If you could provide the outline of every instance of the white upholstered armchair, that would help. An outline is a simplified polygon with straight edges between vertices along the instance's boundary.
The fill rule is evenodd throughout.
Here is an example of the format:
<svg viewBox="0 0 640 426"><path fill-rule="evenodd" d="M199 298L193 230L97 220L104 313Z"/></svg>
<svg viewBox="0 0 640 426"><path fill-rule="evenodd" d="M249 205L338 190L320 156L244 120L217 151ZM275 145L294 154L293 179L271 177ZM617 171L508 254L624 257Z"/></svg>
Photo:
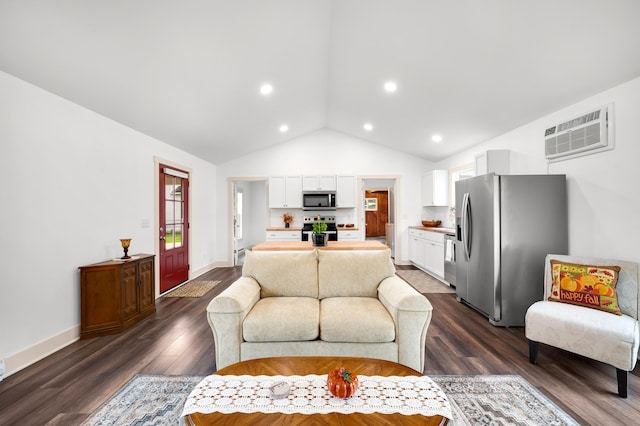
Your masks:
<svg viewBox="0 0 640 426"><path fill-rule="evenodd" d="M559 255L548 255L546 260L543 301L534 303L527 311L525 321L525 333L529 342L530 362L537 363L538 342L559 348L612 365L617 369L618 393L623 398L627 398L627 372L633 370L637 361L640 342L638 315L639 315L640 296L638 288L638 263L607 259ZM596 309L548 300L553 285L551 259L573 264L620 267L616 289L620 315Z"/></svg>

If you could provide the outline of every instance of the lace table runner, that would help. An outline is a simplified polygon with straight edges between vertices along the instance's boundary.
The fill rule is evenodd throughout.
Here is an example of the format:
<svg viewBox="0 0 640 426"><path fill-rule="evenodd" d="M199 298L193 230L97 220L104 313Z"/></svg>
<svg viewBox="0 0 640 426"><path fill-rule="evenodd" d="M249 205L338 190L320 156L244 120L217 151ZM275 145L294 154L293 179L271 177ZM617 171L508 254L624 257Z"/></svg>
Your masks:
<svg viewBox="0 0 640 426"><path fill-rule="evenodd" d="M434 416L438 415L452 419L451 408L446 396L439 386L427 376L370 376L358 375L359 387L352 397L343 399L332 396L326 386L327 375L288 376L210 375L203 379L191 393L187 399L182 413L182 417L196 412L206 414L215 412L226 413L287 413L313 414L340 413L344 414L357 413L372 413ZM291 386L288 398L276 399L271 398L269 387L280 381L285 381Z"/></svg>

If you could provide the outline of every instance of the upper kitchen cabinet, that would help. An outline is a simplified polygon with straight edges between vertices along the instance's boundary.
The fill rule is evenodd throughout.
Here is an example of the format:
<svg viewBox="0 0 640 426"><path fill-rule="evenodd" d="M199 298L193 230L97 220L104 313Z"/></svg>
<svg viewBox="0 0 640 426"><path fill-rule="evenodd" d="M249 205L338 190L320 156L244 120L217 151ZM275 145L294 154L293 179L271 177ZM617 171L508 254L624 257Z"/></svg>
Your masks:
<svg viewBox="0 0 640 426"><path fill-rule="evenodd" d="M509 174L510 170L510 150L489 150L482 153L475 155L475 161L474 166L475 176L477 176L489 173L495 173L501 175Z"/></svg>
<svg viewBox="0 0 640 426"><path fill-rule="evenodd" d="M356 208L357 199L356 176L337 176L336 193L336 208Z"/></svg>
<svg viewBox="0 0 640 426"><path fill-rule="evenodd" d="M302 181L302 191L336 191L336 175L324 175L318 176L314 175L312 176L303 176Z"/></svg>
<svg viewBox="0 0 640 426"><path fill-rule="evenodd" d="M302 208L302 178L299 176L278 176L269 178L269 208Z"/></svg>
<svg viewBox="0 0 640 426"><path fill-rule="evenodd" d="M423 206L449 206L448 195L448 170L434 170L424 174L422 178L422 198Z"/></svg>

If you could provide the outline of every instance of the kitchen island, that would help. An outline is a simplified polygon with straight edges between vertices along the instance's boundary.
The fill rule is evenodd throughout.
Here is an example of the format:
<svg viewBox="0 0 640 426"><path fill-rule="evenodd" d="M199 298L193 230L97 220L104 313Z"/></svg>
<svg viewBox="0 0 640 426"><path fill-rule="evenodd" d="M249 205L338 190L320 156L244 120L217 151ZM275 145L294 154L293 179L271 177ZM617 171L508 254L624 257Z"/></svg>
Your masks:
<svg viewBox="0 0 640 426"><path fill-rule="evenodd" d="M378 241L328 241L328 246L314 247L311 241L270 241L259 243L252 248L253 251L299 251L319 249L320 250L384 250L389 248L388 246Z"/></svg>

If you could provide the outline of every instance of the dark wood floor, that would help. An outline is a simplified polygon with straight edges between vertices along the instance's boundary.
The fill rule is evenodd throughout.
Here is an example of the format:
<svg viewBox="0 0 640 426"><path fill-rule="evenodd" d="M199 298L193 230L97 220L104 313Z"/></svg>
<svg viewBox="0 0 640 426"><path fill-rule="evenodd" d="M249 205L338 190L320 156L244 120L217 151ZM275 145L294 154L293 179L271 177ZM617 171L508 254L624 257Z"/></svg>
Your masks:
<svg viewBox="0 0 640 426"><path fill-rule="evenodd" d="M205 314L207 303L240 275L240 268L216 268L200 278L223 281L203 298L161 298L157 300L157 313L120 334L79 341L0 382L0 425L75 425L80 423L136 374L191 375L204 375L215 371L213 339ZM456 302L454 294L429 294L428 298L434 306L433 320L428 331L425 372L429 375L466 374L520 374L583 425L636 425L640 423L640 374L638 366L629 377L629 398L618 398L614 368L541 344L538 366L528 363L528 347L522 328L499 328L491 326L486 319L471 309Z"/></svg>

